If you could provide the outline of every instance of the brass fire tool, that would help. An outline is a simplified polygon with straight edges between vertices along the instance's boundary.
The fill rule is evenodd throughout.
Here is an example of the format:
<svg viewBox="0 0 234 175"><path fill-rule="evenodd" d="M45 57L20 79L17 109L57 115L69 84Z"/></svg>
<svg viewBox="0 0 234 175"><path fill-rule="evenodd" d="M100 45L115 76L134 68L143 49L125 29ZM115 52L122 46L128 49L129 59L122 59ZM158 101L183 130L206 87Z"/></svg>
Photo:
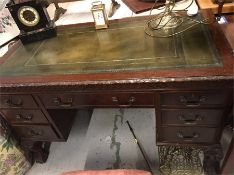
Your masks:
<svg viewBox="0 0 234 175"><path fill-rule="evenodd" d="M135 134L133 129L130 124L129 121L126 121L127 124L134 138L134 139L138 146L140 150L147 165L149 170L152 174L153 175L154 175L153 169L151 165L151 163L148 157L147 156L147 155L142 145L137 138Z"/></svg>

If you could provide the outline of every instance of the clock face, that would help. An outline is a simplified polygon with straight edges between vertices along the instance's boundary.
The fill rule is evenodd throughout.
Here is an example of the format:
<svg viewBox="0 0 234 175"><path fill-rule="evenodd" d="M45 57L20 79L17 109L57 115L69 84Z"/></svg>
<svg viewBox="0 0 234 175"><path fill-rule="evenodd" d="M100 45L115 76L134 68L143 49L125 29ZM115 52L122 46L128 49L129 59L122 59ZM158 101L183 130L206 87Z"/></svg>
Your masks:
<svg viewBox="0 0 234 175"><path fill-rule="evenodd" d="M36 26L40 20L40 18L39 14L36 9L30 6L23 6L19 8L18 13L18 18L22 24L24 24L26 26Z"/></svg>
<svg viewBox="0 0 234 175"><path fill-rule="evenodd" d="M105 25L106 24L103 12L100 10L101 11L97 10L99 11L94 11L93 13L96 25Z"/></svg>

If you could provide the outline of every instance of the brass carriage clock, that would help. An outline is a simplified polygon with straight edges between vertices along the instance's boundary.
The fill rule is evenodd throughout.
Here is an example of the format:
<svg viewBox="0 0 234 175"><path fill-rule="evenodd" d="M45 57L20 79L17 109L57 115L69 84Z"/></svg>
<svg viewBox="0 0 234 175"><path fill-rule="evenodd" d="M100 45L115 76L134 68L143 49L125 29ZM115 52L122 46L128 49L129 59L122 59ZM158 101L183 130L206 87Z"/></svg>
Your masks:
<svg viewBox="0 0 234 175"><path fill-rule="evenodd" d="M105 8L105 4L104 3L103 5L101 1L96 1L92 3L92 7L91 10L94 20L96 29L99 29L108 28L108 20Z"/></svg>
<svg viewBox="0 0 234 175"><path fill-rule="evenodd" d="M56 36L56 30L54 22L50 20L46 7L43 7L41 3L33 0L29 0L19 1L16 3L15 0L14 0L7 4L7 8L8 8L18 27L20 31L20 33L19 37L24 44L31 42L40 40L51 37Z"/></svg>

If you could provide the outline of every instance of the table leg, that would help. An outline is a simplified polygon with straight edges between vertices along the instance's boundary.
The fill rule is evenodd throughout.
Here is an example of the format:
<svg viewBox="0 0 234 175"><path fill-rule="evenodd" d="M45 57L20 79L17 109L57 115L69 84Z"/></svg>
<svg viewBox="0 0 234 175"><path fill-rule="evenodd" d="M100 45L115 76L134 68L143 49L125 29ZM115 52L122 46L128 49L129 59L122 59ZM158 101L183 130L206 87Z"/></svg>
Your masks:
<svg viewBox="0 0 234 175"><path fill-rule="evenodd" d="M220 162L223 156L223 154L222 149L220 144L216 145L214 145L204 148L204 155L203 166L204 172L208 175L213 175L220 174Z"/></svg>
<svg viewBox="0 0 234 175"><path fill-rule="evenodd" d="M21 144L24 150L29 151L32 153L32 163L36 162L41 163L45 163L47 159L49 154L50 142L46 142L36 141L37 142L29 141L23 141Z"/></svg>

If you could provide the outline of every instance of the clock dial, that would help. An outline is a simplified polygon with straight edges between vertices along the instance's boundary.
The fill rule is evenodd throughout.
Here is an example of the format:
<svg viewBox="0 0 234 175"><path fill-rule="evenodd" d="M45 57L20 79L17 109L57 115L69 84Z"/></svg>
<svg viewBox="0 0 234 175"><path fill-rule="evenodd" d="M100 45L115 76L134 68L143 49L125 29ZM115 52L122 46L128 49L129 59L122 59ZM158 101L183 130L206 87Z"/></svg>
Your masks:
<svg viewBox="0 0 234 175"><path fill-rule="evenodd" d="M36 26L40 20L40 18L39 14L36 9L30 6L21 6L23 7L19 8L18 13L18 18L22 24L26 25L27 26Z"/></svg>
<svg viewBox="0 0 234 175"><path fill-rule="evenodd" d="M106 22L105 21L104 15L102 11L101 10L99 11L94 11L93 13L96 25L105 25Z"/></svg>

